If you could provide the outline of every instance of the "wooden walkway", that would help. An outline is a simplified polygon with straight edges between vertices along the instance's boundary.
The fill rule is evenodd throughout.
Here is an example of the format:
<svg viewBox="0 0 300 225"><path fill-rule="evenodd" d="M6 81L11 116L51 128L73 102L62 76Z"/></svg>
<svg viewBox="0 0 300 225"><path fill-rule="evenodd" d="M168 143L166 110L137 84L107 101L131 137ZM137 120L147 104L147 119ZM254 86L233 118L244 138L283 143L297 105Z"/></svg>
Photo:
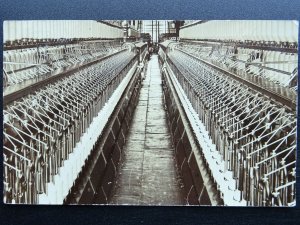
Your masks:
<svg viewBox="0 0 300 225"><path fill-rule="evenodd" d="M167 115L164 107L162 84L157 55L153 55L149 63L147 73L141 91L138 104L136 108L126 143L124 147L125 156L120 168L119 173L113 193L111 204L155 205L183 205L184 201L182 195L183 186L177 172L173 146L167 122Z"/></svg>

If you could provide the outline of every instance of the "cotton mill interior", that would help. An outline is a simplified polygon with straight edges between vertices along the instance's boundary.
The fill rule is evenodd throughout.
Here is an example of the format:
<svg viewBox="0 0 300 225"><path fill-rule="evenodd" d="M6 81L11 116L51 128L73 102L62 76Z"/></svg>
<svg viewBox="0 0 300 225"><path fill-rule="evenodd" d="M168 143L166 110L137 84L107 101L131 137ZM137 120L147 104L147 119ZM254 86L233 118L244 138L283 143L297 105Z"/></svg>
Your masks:
<svg viewBox="0 0 300 225"><path fill-rule="evenodd" d="M83 20L4 20L3 30L3 202L10 204L98 204L121 205L194 205L217 206L279 206L290 207L296 205L296 158L298 63L298 22L289 20Z"/></svg>

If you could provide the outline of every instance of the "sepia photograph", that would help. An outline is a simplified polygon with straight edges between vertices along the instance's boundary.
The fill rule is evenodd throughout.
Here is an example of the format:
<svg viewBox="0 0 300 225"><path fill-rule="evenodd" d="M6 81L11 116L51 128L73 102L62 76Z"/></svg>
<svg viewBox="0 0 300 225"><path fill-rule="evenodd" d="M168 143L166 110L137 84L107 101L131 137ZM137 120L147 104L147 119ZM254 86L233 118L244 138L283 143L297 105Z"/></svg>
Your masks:
<svg viewBox="0 0 300 225"><path fill-rule="evenodd" d="M279 207L296 207L297 94L298 90L298 38L299 22L295 20L4 20L3 26L3 204L56 205L82 205L203 206Z"/></svg>

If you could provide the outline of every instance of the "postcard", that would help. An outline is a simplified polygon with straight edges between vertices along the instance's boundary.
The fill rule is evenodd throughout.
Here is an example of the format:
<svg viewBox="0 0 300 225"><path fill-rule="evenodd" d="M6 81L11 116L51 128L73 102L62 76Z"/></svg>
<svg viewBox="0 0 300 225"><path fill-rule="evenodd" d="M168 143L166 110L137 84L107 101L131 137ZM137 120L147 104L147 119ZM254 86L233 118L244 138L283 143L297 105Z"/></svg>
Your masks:
<svg viewBox="0 0 300 225"><path fill-rule="evenodd" d="M296 154L298 66L298 21L288 20L6 20L3 25L3 203L8 204L49 204L126 205L235 206L292 207L296 205Z"/></svg>

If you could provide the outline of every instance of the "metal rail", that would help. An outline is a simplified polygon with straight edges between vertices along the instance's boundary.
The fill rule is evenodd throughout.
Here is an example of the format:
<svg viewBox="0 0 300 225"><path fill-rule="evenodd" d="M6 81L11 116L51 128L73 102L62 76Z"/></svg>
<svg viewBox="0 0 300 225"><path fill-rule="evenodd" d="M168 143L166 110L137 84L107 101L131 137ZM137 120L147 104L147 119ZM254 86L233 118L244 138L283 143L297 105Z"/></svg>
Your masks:
<svg viewBox="0 0 300 225"><path fill-rule="evenodd" d="M215 69L215 70L236 80L259 92L264 95L269 97L275 101L280 103L285 106L289 109L293 111L297 110L296 109L296 101L292 100L273 91L265 88L256 83L252 82L237 75L218 66L214 64L195 56L180 49L177 50L180 51L185 54L190 56L198 61L200 61L210 67Z"/></svg>
<svg viewBox="0 0 300 225"><path fill-rule="evenodd" d="M109 58L114 56L122 52L127 51L124 49L122 50L103 57L92 60L88 62L78 62L74 65L66 68L61 68L54 71L46 74L42 77L34 78L36 79L26 81L20 84L15 85L11 87L5 88L3 94L3 105L6 105L26 95L34 93L36 91L42 87L48 84L55 82L60 79L65 78L73 74L78 71L98 63Z"/></svg>
<svg viewBox="0 0 300 225"><path fill-rule="evenodd" d="M197 44L202 43L209 43L216 45L235 46L241 48L253 49L260 50L273 51L289 53L297 54L298 52L297 44L294 48L282 47L275 46L259 45L253 45L246 43L242 43L230 42L214 40L206 40L188 39L180 39L181 42L193 43Z"/></svg>

